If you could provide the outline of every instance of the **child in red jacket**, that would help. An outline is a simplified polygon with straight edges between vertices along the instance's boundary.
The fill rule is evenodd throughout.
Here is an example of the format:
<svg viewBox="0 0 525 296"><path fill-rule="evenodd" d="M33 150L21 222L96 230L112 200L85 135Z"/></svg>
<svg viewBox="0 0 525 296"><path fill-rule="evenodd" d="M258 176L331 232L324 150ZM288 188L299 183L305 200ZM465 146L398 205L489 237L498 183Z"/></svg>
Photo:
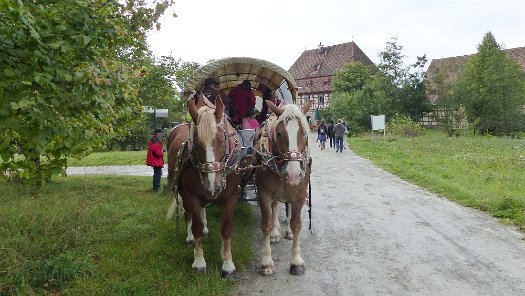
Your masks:
<svg viewBox="0 0 525 296"><path fill-rule="evenodd" d="M151 139L148 144L148 149L146 162L147 166L153 167L154 174L153 175L153 189L156 193L160 188L160 183L162 174L162 170L164 163L163 154L164 156L163 148L162 144L160 140L161 136L161 129L156 129Z"/></svg>

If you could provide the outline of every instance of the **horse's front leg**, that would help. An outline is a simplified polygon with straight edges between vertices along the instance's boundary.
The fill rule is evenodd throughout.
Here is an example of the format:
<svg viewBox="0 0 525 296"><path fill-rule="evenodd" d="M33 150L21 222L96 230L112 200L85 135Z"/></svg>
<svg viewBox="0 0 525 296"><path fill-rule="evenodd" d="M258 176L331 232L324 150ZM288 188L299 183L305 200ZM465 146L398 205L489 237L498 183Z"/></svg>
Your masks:
<svg viewBox="0 0 525 296"><path fill-rule="evenodd" d="M187 201L188 205L185 205L185 209L189 216L190 221L188 224L194 239L194 261L192 265L192 270L199 272L206 272L206 264L202 247L203 225L200 215L201 211L201 207L197 200L197 197L194 197L194 199L190 199Z"/></svg>
<svg viewBox="0 0 525 296"><path fill-rule="evenodd" d="M292 201L291 206L291 228L293 235L292 251L292 255L290 269L290 274L297 275L303 275L306 269L305 266L304 261L301 256L300 243L299 238L302 225L301 216L301 211L304 203L304 199Z"/></svg>
<svg viewBox="0 0 525 296"><path fill-rule="evenodd" d="M223 262L221 270L221 276L224 278L230 278L234 277L236 269L232 259L231 246L231 240L233 229L233 220L234 210L237 203L237 199L238 193L229 197L221 207L222 224L221 229L222 240L221 255Z"/></svg>
<svg viewBox="0 0 525 296"><path fill-rule="evenodd" d="M258 198L259 204L261 211L261 227L263 234L262 244L261 259L261 274L267 276L272 276L275 272L275 265L271 255L271 240L270 236L273 225L272 212L272 201L270 197L266 195L258 193Z"/></svg>
<svg viewBox="0 0 525 296"><path fill-rule="evenodd" d="M276 243L280 241L281 237L280 232L279 211L279 205L278 201L273 201L272 204L272 215L273 225L272 230L270 236L270 242L272 243Z"/></svg>

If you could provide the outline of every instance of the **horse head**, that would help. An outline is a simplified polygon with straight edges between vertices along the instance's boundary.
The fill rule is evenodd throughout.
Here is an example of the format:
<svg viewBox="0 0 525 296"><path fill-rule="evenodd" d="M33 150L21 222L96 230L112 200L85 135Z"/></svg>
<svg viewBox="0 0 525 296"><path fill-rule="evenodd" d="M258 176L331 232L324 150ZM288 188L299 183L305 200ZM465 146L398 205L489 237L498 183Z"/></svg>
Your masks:
<svg viewBox="0 0 525 296"><path fill-rule="evenodd" d="M207 194L213 198L217 198L218 194L225 188L225 176L224 172L227 159L231 150L226 126L227 122L224 117L224 105L220 97L216 98L215 107L208 101L205 96L201 94L197 104L192 100L188 100L188 110L192 119L189 138L190 146L190 157L200 176L201 182Z"/></svg>
<svg viewBox="0 0 525 296"><path fill-rule="evenodd" d="M278 108L272 101L266 101L270 110L278 116L278 118L271 129L270 135L273 147L273 153L284 165L285 178L288 184L293 186L298 185L304 176L307 163L309 159L308 146L308 138L309 128L308 123L304 115L310 109L311 103L309 100L302 108L292 104L281 104Z"/></svg>

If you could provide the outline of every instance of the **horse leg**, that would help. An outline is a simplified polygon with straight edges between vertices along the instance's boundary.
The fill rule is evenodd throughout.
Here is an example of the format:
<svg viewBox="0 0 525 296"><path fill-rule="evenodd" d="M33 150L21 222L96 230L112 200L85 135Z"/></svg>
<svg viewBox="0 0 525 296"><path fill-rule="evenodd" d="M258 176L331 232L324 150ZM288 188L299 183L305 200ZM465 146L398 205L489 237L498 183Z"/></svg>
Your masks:
<svg viewBox="0 0 525 296"><path fill-rule="evenodd" d="M192 220L191 215L188 214L184 215L188 217L186 218L187 226L187 236L186 241L187 245L194 245L194 237L192 231Z"/></svg>
<svg viewBox="0 0 525 296"><path fill-rule="evenodd" d="M203 235L206 236L208 235L209 231L207 226L206 209L205 207L202 207L201 212L201 219L203 223Z"/></svg>
<svg viewBox="0 0 525 296"><path fill-rule="evenodd" d="M192 265L192 270L199 272L206 272L206 264L202 247L203 224L200 216L201 208L196 196L191 197L193 198L188 198L188 206L185 206L186 211L188 212L191 220L190 224L191 232L194 238L194 261Z"/></svg>
<svg viewBox="0 0 525 296"><path fill-rule="evenodd" d="M221 251L221 255L223 262L221 270L221 276L224 278L233 278L236 270L235 266L232 259L231 248L231 238L233 230L233 215L235 206L237 201L237 197L234 197L229 200L223 205L221 207L222 224L221 228L222 244Z"/></svg>
<svg viewBox="0 0 525 296"><path fill-rule="evenodd" d="M299 237L302 225L301 216L301 210L303 206L304 199L299 199L301 200L296 200L291 203L292 212L291 215L291 229L293 233L292 254L290 270L290 274L295 275L303 275L306 269L305 266L304 261L301 256L300 244Z"/></svg>
<svg viewBox="0 0 525 296"><path fill-rule="evenodd" d="M270 236L270 242L272 243L276 243L280 241L281 237L280 232L279 211L279 207L278 201L274 201L273 203L272 201L272 215L273 225L272 230Z"/></svg>
<svg viewBox="0 0 525 296"><path fill-rule="evenodd" d="M286 205L285 209L286 213L286 223L285 238L289 240L291 240L293 239L293 235L292 231L290 227L291 211L291 204L290 202L286 202L285 205Z"/></svg>
<svg viewBox="0 0 525 296"><path fill-rule="evenodd" d="M261 210L261 228L263 233L261 261L261 274L267 276L272 276L275 272L275 265L271 255L271 244L270 233L273 226L272 213L272 203L270 199L263 196L260 193L258 197Z"/></svg>

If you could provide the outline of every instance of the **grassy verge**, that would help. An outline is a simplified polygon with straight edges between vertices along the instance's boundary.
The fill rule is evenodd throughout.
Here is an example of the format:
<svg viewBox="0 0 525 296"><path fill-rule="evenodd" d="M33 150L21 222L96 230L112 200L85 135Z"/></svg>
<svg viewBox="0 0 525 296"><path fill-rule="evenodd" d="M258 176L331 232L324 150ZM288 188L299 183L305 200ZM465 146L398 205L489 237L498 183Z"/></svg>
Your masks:
<svg viewBox="0 0 525 296"><path fill-rule="evenodd" d="M99 152L95 152L84 158L80 160L74 159L75 158L68 159L68 167L81 166L95 166L118 165L145 165L146 157L147 153L146 149L141 151L121 151Z"/></svg>
<svg viewBox="0 0 525 296"><path fill-rule="evenodd" d="M165 213L171 201L169 194L162 192L155 195L150 189L151 177L80 176L54 179L52 183L38 190L21 185L13 185L0 180L0 295L58 294L63 295L226 295L235 284L221 279L219 274L222 262L220 257L219 212L214 206L208 209L210 235L204 239L204 249L208 267L208 274L196 274L191 271L194 250L185 244L184 221L178 236L175 232L175 220L165 221ZM233 245L233 257L238 269L243 270L251 258L251 210L249 204L239 204L235 214Z"/></svg>
<svg viewBox="0 0 525 296"><path fill-rule="evenodd" d="M394 141L377 140L373 143L368 135L349 139L349 145L355 153L369 159L376 164L410 182L416 184L464 205L477 208L486 211L508 223L513 223L525 232L525 140L489 137L468 137L450 138L442 133L435 131L429 131L424 135L420 137L398 139Z"/></svg>

